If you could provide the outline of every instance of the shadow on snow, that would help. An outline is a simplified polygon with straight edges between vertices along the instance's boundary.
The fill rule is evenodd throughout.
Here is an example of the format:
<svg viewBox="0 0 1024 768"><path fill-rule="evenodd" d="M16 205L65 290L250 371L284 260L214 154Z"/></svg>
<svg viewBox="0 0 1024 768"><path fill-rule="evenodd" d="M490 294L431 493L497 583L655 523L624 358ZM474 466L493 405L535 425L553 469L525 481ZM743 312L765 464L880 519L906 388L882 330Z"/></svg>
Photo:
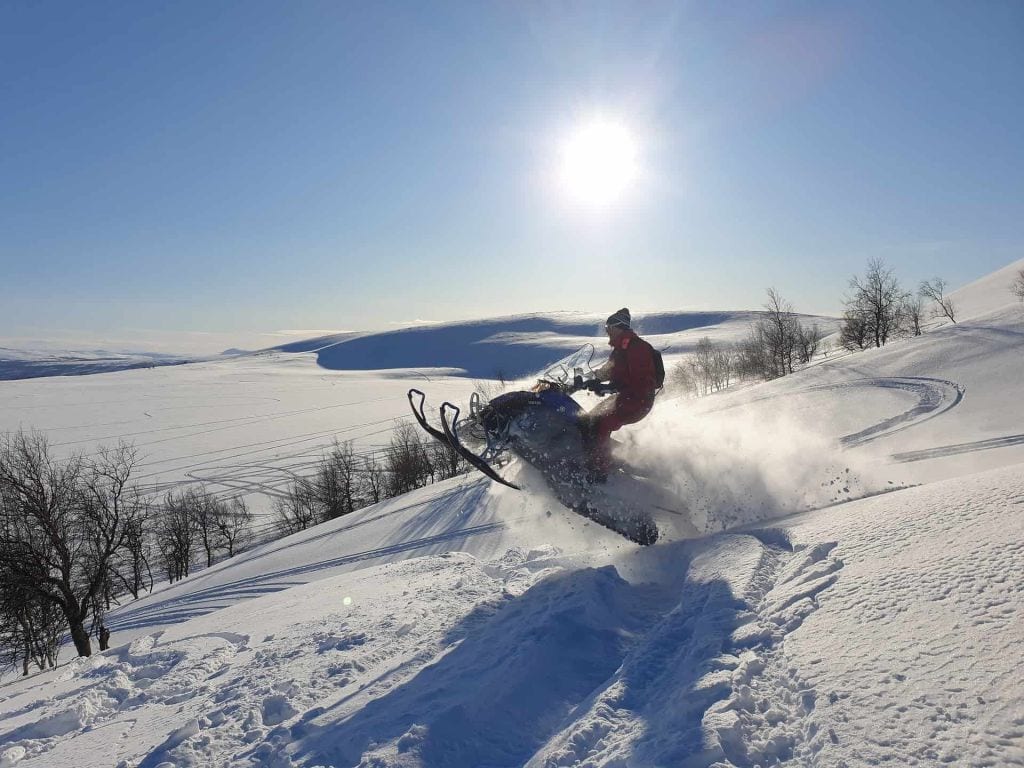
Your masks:
<svg viewBox="0 0 1024 768"><path fill-rule="evenodd" d="M268 734L268 741L300 762L353 765L381 746L409 753L417 764L450 768L521 766L551 739L576 724L608 717L609 707L641 723L630 748L637 759L692 756L704 752L701 722L706 707L725 694L719 687L698 684L714 660L731 651L729 636L749 618L748 605L733 595L725 581L685 582L689 544L664 546L658 556L669 567L670 583L634 585L622 579L613 566L569 572L548 577L518 597L472 611L442 641L447 653L406 682L364 703L364 690L345 697L331 707L312 710L292 727L283 726ZM565 741L562 750L587 752L598 746L602 723L590 722Z"/></svg>

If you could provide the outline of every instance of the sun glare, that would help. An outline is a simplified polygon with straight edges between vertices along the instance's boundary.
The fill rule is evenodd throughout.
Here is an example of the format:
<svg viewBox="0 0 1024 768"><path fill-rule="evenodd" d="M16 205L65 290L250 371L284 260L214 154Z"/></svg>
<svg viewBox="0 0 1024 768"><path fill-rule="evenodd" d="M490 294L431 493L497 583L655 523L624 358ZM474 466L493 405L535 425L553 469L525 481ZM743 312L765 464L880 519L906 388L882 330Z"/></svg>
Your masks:
<svg viewBox="0 0 1024 768"><path fill-rule="evenodd" d="M595 120L578 128L565 142L562 148L560 172L561 182L566 192L574 202L591 206L605 206L619 200L638 176L637 145L627 128L620 123L604 120Z"/></svg>

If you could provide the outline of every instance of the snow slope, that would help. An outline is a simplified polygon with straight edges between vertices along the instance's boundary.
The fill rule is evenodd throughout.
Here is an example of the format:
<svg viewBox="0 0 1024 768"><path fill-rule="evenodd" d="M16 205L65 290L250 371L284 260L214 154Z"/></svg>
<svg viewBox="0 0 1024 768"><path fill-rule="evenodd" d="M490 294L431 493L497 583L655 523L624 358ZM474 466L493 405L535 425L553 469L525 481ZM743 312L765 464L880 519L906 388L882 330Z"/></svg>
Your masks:
<svg viewBox="0 0 1024 768"><path fill-rule="evenodd" d="M381 333L349 334L321 337L274 348L283 352L316 352L318 364L330 370L369 370L419 368L451 368L473 377L515 379L541 371L552 362L589 343L597 347L597 357L605 356L607 339L603 332L604 314L562 312L516 316L456 323L437 323ZM763 314L759 312L665 312L634 316L634 328L668 356L692 351L699 339L706 336L717 342L733 342L745 334L750 324ZM824 330L830 330L838 323L834 318L802 316L806 323L818 322Z"/></svg>
<svg viewBox="0 0 1024 768"><path fill-rule="evenodd" d="M781 380L695 401L660 401L650 419L623 432L622 454L677 491L707 538L679 539L668 514L665 542L642 550L562 509L541 493L526 495L469 476L433 486L243 554L113 612L113 649L0 687L0 766L489 766L1024 765L1024 696L1017 671L1024 649L1024 450L1024 309L980 288L972 318L887 347L830 361ZM309 357L289 355L200 370L183 396L201 391L199 376L216 375L234 392L244 377L272 378L270 361L291 371L279 374L281 387L301 384ZM382 376L334 373L321 385L388 387ZM459 379L423 383L434 399L458 395ZM38 406L49 396L24 388L17 395ZM381 394L400 401L406 379Z"/></svg>
<svg viewBox="0 0 1024 768"><path fill-rule="evenodd" d="M967 320L1014 304L1019 305L1019 300L1011 294L1010 288L1015 278L1024 267L1024 257L949 294L957 308L959 321Z"/></svg>
<svg viewBox="0 0 1024 768"><path fill-rule="evenodd" d="M178 365L191 362L190 358L156 353L125 353L96 350L87 351L14 349L0 346L0 380L9 380L56 376L75 376L168 365Z"/></svg>

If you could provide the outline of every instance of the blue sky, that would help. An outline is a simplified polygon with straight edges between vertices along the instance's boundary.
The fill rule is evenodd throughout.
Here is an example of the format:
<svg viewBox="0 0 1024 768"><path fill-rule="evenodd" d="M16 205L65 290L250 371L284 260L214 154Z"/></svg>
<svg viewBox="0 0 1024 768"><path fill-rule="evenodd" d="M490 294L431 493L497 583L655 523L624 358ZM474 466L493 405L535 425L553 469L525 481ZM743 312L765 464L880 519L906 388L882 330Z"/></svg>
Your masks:
<svg viewBox="0 0 1024 768"><path fill-rule="evenodd" d="M139 346L199 347L205 331L224 339L280 329L367 329L419 319L438 320L548 310L754 308L773 285L801 311L838 312L847 279L873 257L884 258L909 285L937 273L958 286L1024 255L1024 4L1019 2L699 3L484 3L228 2L64 3L6 1L0 13L0 337L132 340ZM640 176L614 205L596 210L573 205L552 182L560 140L595 114L628 125L638 147Z"/></svg>

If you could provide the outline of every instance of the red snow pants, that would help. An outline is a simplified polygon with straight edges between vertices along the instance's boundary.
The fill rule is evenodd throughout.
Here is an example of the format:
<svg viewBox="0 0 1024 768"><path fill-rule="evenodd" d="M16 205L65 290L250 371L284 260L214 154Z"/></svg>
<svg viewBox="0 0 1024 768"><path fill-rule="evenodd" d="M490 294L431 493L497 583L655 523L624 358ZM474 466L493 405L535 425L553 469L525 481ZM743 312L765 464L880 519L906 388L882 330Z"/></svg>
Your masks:
<svg viewBox="0 0 1024 768"><path fill-rule="evenodd" d="M585 445L587 450L589 468L595 472L608 473L611 464L610 437L613 432L628 424L636 423L645 417L653 406L653 399L638 399L617 394L605 400L581 418Z"/></svg>

